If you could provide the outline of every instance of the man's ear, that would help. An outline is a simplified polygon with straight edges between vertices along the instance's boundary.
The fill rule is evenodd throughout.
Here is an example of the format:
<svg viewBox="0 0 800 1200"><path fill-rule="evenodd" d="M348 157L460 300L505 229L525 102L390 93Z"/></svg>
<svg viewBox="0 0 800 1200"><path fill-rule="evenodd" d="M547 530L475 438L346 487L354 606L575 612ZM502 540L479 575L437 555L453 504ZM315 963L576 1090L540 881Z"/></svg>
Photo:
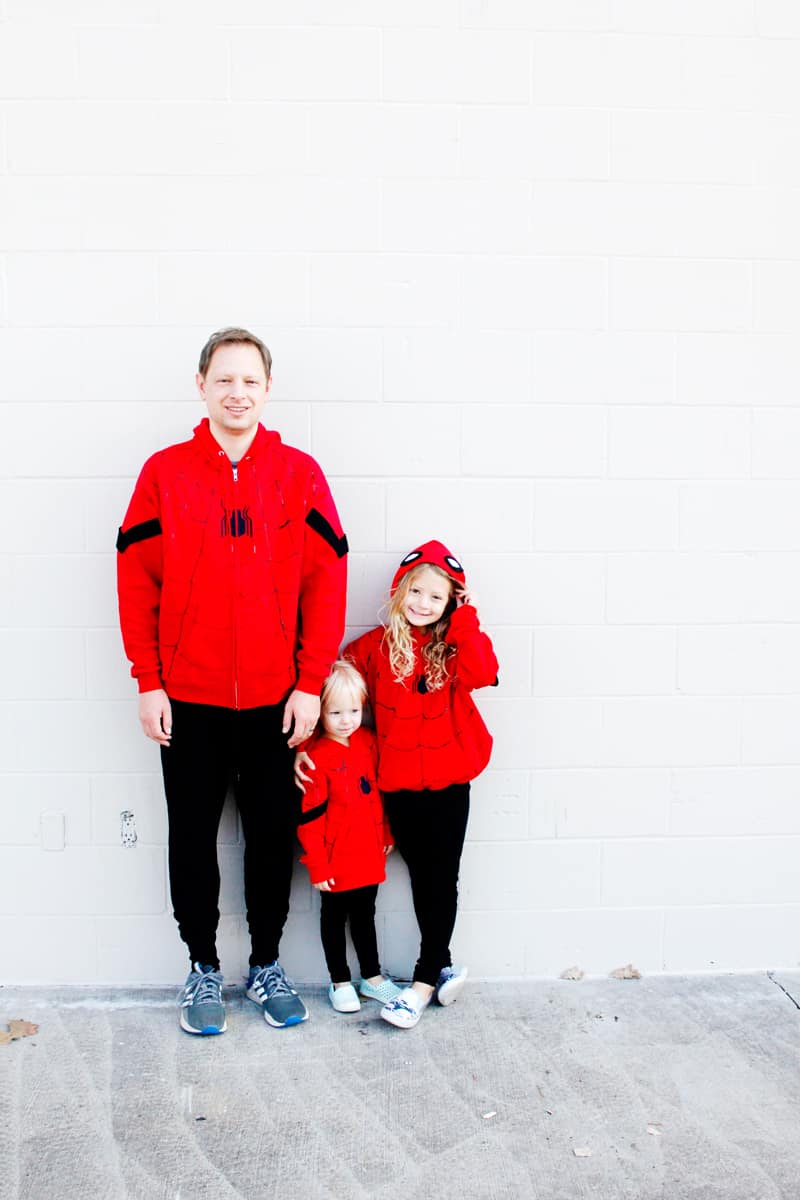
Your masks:
<svg viewBox="0 0 800 1200"><path fill-rule="evenodd" d="M195 378L196 385L201 399L205 401L205 377L199 372L197 372Z"/></svg>

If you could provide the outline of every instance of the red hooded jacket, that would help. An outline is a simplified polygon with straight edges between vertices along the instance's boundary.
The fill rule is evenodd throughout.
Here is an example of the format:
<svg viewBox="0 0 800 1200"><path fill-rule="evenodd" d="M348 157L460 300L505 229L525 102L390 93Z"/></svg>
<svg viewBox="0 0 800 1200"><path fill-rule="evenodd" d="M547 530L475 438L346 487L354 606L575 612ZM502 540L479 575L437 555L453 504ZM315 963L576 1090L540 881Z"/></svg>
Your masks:
<svg viewBox="0 0 800 1200"><path fill-rule="evenodd" d="M117 540L119 612L124 644L141 692L163 687L171 698L230 708L248 708L280 702L293 687L318 695L344 633L347 545L325 477L317 463L307 454L283 444L279 435L260 426L250 447L235 469L212 435L207 417L197 426L192 439L157 452L144 464Z"/></svg>
<svg viewBox="0 0 800 1200"><path fill-rule="evenodd" d="M311 752L316 769L303 797L298 836L305 853L301 859L307 866L312 884L331 879L336 880L330 891L338 892L380 883L385 879L385 846L393 845L394 841L385 818L376 778L376 737L368 730L359 727L350 737L348 747L324 735L315 740Z"/></svg>
<svg viewBox="0 0 800 1200"><path fill-rule="evenodd" d="M448 677L443 687L433 691L427 690L424 662L419 652L430 635L413 630L417 655L414 674L400 683L392 672L382 626L370 631L349 644L344 653L365 678L374 716L379 758L378 783L381 791L439 789L474 779L488 764L493 742L472 697L471 690L497 683L498 665L490 639L480 628L474 606L462 605L452 613L446 639L457 651L448 661Z"/></svg>

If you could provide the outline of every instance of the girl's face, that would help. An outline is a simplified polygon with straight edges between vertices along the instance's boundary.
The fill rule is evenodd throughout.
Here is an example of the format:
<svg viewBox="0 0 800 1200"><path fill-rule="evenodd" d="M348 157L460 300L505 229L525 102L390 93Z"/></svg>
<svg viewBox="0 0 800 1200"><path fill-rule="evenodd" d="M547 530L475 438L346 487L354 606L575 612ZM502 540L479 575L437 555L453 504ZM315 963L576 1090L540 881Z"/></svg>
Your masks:
<svg viewBox="0 0 800 1200"><path fill-rule="evenodd" d="M363 704L361 696L346 689L342 689L326 702L321 714L322 723L326 734L334 740L347 745L350 737L361 725L363 713Z"/></svg>
<svg viewBox="0 0 800 1200"><path fill-rule="evenodd" d="M452 582L428 565L419 568L411 580L402 601L402 612L409 624L414 627L421 628L431 625L438 621L444 613L451 596Z"/></svg>

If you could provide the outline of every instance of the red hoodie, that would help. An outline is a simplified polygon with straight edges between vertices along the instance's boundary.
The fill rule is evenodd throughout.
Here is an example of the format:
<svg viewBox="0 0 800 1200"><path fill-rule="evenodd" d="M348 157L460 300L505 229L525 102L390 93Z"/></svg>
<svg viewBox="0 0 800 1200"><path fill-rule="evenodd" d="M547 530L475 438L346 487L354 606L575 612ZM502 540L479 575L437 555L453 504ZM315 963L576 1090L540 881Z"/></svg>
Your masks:
<svg viewBox="0 0 800 1200"><path fill-rule="evenodd" d="M324 735L314 741L311 752L315 766L313 778L302 799L302 814L298 828L298 836L304 850L302 860L307 866L312 884L333 878L336 884L330 890L337 892L380 883L385 879L385 847L395 842L386 823L376 778L376 748L374 734L360 727L350 737L348 747Z"/></svg>
<svg viewBox="0 0 800 1200"><path fill-rule="evenodd" d="M372 630L349 644L344 653L365 678L375 721L379 760L378 781L381 791L439 789L474 779L488 764L493 741L472 698L471 690L497 683L498 663L489 637L480 630L476 609L466 604L452 613L446 639L457 651L448 661L448 676L442 688L427 691L425 664L419 652L427 639L425 633L414 632L416 660L414 673L401 683L394 678L385 644L383 626Z"/></svg>
<svg viewBox="0 0 800 1200"><path fill-rule="evenodd" d="M347 545L325 477L317 463L307 454L283 444L278 434L259 425L254 441L235 469L212 435L207 417L196 427L192 440L169 447L151 456L142 469L117 542L119 611L124 644L141 692L163 687L171 698L230 708L248 708L280 702L293 687L318 695L339 646L344 628Z"/></svg>

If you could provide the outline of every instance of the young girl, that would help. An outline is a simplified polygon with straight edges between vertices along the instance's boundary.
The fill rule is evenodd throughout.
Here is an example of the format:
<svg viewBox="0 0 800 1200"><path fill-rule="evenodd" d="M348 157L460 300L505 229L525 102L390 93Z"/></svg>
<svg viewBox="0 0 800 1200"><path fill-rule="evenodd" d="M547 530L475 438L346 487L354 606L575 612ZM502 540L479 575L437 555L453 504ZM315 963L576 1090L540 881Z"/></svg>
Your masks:
<svg viewBox="0 0 800 1200"><path fill-rule="evenodd" d="M471 697L472 689L497 684L498 665L489 637L480 630L477 612L460 563L441 542L431 541L410 552L401 562L393 580L386 624L362 635L344 651L365 678L374 714L378 748L378 781L393 837L408 867L421 944L411 986L381 1008L381 1017L399 1028L413 1028L433 996L442 1005L453 1003L462 989L468 970L453 967L449 944L456 918L459 865L468 820L470 783L488 764L493 741Z"/></svg>
<svg viewBox="0 0 800 1200"><path fill-rule="evenodd" d="M346 956L345 928L349 918L351 935L361 968L360 995L386 1003L398 996L402 990L380 972L374 920L378 884L385 879L385 858L395 846L385 820L376 778L376 751L374 734L360 727L366 690L364 680L350 662L335 661L323 688L321 702L322 737L314 743L313 754L317 770L304 796L298 833L312 884L321 892L321 939L331 979L329 998L336 1012L349 1013L360 1010L360 1000L352 983Z"/></svg>

